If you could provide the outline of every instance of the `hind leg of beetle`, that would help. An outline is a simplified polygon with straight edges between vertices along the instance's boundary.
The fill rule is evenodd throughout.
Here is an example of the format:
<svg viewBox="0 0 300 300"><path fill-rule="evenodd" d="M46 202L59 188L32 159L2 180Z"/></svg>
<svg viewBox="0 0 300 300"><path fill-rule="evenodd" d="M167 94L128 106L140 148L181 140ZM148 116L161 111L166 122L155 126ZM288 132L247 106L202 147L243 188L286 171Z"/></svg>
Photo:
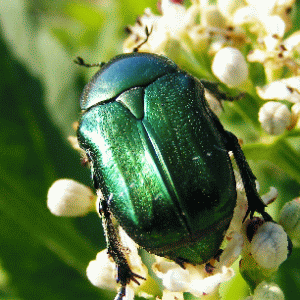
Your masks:
<svg viewBox="0 0 300 300"><path fill-rule="evenodd" d="M271 216L264 211L266 206L261 199L257 191L255 182L256 178L251 169L247 161L241 148L238 140L236 136L230 132L225 130L223 126L220 122L217 116L208 108L208 112L210 115L215 125L222 137L226 147L227 151L232 151L236 162L239 169L244 187L248 201L248 209L244 219L244 221L250 212L250 216L253 216L254 212L256 211L260 213L266 221L272 221Z"/></svg>
<svg viewBox="0 0 300 300"><path fill-rule="evenodd" d="M121 288L115 300L121 300L125 296L126 290L126 285L133 281L139 285L138 278L145 280L145 278L139 275L132 272L130 268L125 255L123 251L122 245L120 244L116 230L112 222L111 216L108 205L109 200L100 200L99 207L99 212L102 218L103 226L105 231L108 254L112 257L115 262L117 266L117 282L121 284Z"/></svg>
<svg viewBox="0 0 300 300"><path fill-rule="evenodd" d="M253 215L255 211L259 212L264 218L267 221L272 221L271 216L264 211L266 206L261 199L257 191L255 182L256 178L251 169L247 161L241 148L238 140L236 136L230 132L226 131L225 130L227 143L226 145L228 151L232 151L236 162L240 172L244 187L248 201L248 210L245 217L245 219L250 212L250 216L254 216Z"/></svg>

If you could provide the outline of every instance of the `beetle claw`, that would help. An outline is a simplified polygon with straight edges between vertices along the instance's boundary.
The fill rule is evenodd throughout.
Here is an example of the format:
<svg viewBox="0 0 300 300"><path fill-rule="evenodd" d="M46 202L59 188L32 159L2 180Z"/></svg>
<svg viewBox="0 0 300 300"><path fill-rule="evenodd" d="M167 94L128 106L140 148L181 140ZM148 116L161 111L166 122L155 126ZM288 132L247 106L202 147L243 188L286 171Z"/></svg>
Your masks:
<svg viewBox="0 0 300 300"><path fill-rule="evenodd" d="M117 283L119 283L120 282L122 286L121 286L120 290L114 300L122 300L123 298L126 294L126 285L130 283L130 281L132 281L139 285L140 285L139 281L135 278L139 278L145 280L146 280L146 278L131 271L130 267L127 265L121 265L123 266L118 266L118 272Z"/></svg>
<svg viewBox="0 0 300 300"><path fill-rule="evenodd" d="M118 284L120 282L122 286L125 286L132 281L139 285L140 285L139 281L135 278L146 280L146 278L131 271L130 267L127 265L121 265L123 266L118 266L118 275L117 280Z"/></svg>

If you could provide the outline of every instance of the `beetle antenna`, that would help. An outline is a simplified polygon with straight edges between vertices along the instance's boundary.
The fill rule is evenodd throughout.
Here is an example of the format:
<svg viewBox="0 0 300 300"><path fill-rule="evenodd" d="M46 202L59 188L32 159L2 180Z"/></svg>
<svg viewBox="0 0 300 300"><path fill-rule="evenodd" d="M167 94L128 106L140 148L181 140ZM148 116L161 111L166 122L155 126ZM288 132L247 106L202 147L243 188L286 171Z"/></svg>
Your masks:
<svg viewBox="0 0 300 300"><path fill-rule="evenodd" d="M146 43L147 43L148 39L151 34L153 30L153 26L151 26L150 32L147 25L145 28L146 37L144 41L142 42L137 46L133 49L133 52L138 52L139 48Z"/></svg>
<svg viewBox="0 0 300 300"><path fill-rule="evenodd" d="M82 57L79 56L78 55L74 61L74 63L78 64L78 65L90 68L91 67L100 67L100 68L106 63L102 62L90 64L86 63Z"/></svg>

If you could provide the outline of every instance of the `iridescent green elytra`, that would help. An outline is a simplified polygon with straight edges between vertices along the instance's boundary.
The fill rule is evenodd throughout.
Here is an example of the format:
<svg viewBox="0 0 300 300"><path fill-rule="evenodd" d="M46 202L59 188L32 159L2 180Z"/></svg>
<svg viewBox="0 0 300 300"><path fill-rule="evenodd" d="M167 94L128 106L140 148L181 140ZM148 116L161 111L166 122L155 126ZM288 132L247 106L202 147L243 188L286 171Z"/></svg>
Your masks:
<svg viewBox="0 0 300 300"><path fill-rule="evenodd" d="M123 287L138 275L131 273L121 248L116 239L116 234L111 223L110 214L111 212L131 238L140 246L152 253L172 259L178 262L205 263L215 256L218 250L231 220L236 202L236 184L228 151L233 151L236 161L241 173L249 203L249 211L263 211L264 207L255 188L255 178L245 159L236 137L225 130L209 107L205 98L203 85L200 81L178 68L176 64L166 57L147 53L132 53L117 56L102 67L84 89L81 100L82 116L78 132L78 136L81 147L85 150L90 160L96 189L100 188L104 196L101 202L101 211L108 240L108 251L115 260L119 268L119 280Z"/></svg>

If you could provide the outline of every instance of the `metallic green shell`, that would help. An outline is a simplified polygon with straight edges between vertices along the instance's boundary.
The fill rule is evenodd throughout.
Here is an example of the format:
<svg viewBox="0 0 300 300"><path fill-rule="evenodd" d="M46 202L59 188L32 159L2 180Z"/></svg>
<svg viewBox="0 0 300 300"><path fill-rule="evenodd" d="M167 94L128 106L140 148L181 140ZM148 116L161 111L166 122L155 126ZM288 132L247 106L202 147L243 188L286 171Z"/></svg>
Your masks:
<svg viewBox="0 0 300 300"><path fill-rule="evenodd" d="M81 109L85 110L97 104L110 100L126 90L139 86L146 86L158 78L166 74L174 72L178 69L177 65L172 61L166 57L152 54L140 53L135 53L118 55L102 67L95 75L85 88L81 97Z"/></svg>
<svg viewBox="0 0 300 300"><path fill-rule="evenodd" d="M87 151L92 160L94 176L105 197L112 195L109 205L111 211L130 237L139 245L149 251L175 260L181 259L195 263L204 263L214 256L219 248L232 217L236 201L236 187L231 162L221 136L213 122L210 110L204 96L204 88L198 80L182 71L178 70L166 73L145 86L137 86L132 90L126 90L115 99L90 107L82 116L78 134L81 147Z"/></svg>

